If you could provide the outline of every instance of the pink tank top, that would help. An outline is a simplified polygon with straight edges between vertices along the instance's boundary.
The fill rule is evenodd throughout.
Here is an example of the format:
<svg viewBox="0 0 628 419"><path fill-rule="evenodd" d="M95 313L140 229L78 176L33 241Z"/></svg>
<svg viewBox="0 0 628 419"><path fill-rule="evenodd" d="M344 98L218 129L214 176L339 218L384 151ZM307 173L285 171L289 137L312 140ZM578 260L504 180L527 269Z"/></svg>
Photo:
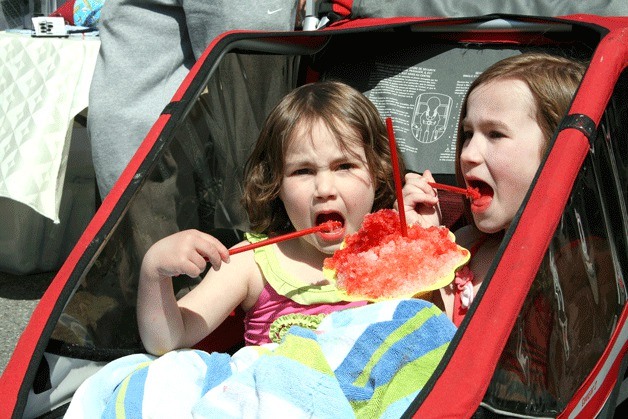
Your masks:
<svg viewBox="0 0 628 419"><path fill-rule="evenodd" d="M328 304L323 303L319 304L303 305L296 302L285 296L278 294L269 283L266 283L256 304L247 312L244 320L245 324L245 330L244 337L246 345L258 345L271 342L279 343L285 332L293 325L315 329L322 320L326 314L346 308L364 305L366 302L340 302Z"/></svg>
<svg viewBox="0 0 628 419"><path fill-rule="evenodd" d="M265 285L256 303L246 314L244 320L245 331L244 335L245 345L258 345L271 342L279 343L285 332L293 325L315 329L322 320L326 314L346 308L366 305L365 301L352 302L342 301L333 285L305 285L287 272L282 268L276 256L276 245L270 245L255 249L254 257L265 279ZM267 236L247 234L247 239L252 242L260 241Z"/></svg>

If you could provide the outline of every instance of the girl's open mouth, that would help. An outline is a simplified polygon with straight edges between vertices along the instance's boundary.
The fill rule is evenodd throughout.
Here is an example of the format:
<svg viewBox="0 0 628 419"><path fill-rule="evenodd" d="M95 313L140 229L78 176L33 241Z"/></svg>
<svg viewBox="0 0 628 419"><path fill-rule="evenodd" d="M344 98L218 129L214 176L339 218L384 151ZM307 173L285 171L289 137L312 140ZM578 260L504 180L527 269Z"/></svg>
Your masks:
<svg viewBox="0 0 628 419"><path fill-rule="evenodd" d="M494 192L493 188L485 182L478 180L468 180L468 185L475 189L479 192L480 196L471 200L471 211L474 213L479 213L485 211L489 207L491 203L493 198Z"/></svg>
<svg viewBox="0 0 628 419"><path fill-rule="evenodd" d="M322 213L317 215L315 222L317 226L325 222L330 221L335 221L340 223L340 227L334 229L330 231L324 230L316 233L319 237L326 241L336 241L341 239L345 237L344 217L340 214L336 212L332 212L328 213Z"/></svg>

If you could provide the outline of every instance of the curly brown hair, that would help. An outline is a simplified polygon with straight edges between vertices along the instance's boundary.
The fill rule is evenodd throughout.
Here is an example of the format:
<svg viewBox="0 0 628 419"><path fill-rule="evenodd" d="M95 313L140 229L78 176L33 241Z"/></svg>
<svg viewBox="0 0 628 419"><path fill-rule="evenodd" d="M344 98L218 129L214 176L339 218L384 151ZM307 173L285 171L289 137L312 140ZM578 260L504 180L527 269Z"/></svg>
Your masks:
<svg viewBox="0 0 628 419"><path fill-rule="evenodd" d="M337 81L328 80L303 85L291 91L271 112L265 121L253 151L245 166L243 204L249 217L251 231L269 234L279 234L294 230L278 194L283 177L285 151L290 143L298 140L296 133L310 130L317 122L322 121L336 139L340 147L350 153L349 146L357 143L363 145L369 169L375 188L375 197L372 211L392 207L395 199L395 188L387 130L377 109L369 99L360 92L344 83ZM400 169L403 173L404 168L403 161L399 158Z"/></svg>

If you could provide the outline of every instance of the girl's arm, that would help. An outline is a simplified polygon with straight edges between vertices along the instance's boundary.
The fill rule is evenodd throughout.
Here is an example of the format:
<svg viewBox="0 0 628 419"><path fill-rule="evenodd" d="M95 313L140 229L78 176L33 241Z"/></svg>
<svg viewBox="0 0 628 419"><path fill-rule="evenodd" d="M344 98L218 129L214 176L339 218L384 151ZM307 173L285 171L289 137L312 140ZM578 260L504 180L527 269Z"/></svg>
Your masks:
<svg viewBox="0 0 628 419"><path fill-rule="evenodd" d="M140 336L147 351L154 354L160 355L174 349L192 346L214 330L235 308L247 298L251 271L250 265L254 263L251 251L233 256L230 264L230 256L225 246L212 236L195 230L186 230L167 237L154 244L148 251L143 259L138 290L137 313ZM182 274L195 277L204 271L208 260L213 268L199 284L178 302L174 295L172 281Z"/></svg>
<svg viewBox="0 0 628 419"><path fill-rule="evenodd" d="M403 202L407 223L412 224L419 223L422 227L439 226L441 223L441 216L438 204L439 202L438 197L435 191L427 182L434 182L431 172L427 170L421 175L413 172L405 174L405 183L403 189ZM398 203L395 203L395 208L398 208Z"/></svg>

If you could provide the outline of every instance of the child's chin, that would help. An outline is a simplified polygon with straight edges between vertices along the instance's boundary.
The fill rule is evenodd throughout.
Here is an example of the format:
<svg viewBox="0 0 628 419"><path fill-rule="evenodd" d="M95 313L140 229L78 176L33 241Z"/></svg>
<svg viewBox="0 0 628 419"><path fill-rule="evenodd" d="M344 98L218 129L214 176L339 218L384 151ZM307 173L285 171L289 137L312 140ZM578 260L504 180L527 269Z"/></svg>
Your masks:
<svg viewBox="0 0 628 419"><path fill-rule="evenodd" d="M492 222L489 220L483 219L485 220L479 220L475 217L475 223L477 228L482 232L488 234L494 234L506 229L509 226L505 226L501 223Z"/></svg>

